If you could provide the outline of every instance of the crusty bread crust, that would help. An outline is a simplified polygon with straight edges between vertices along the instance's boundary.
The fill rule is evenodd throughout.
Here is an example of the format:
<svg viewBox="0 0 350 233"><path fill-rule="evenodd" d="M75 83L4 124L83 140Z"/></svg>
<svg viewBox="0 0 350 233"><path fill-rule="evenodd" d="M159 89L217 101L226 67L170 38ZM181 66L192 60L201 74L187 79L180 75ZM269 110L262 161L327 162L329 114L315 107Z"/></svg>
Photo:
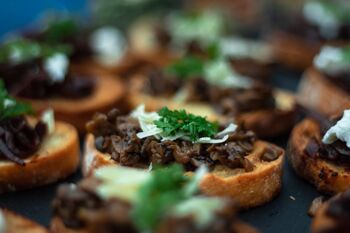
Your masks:
<svg viewBox="0 0 350 233"><path fill-rule="evenodd" d="M58 217L54 217L51 222L50 228L52 233L97 233L95 232L90 231L87 229L70 229L66 227L62 221ZM258 231L254 228L242 222L238 222L234 224L233 232L236 233L258 233Z"/></svg>
<svg viewBox="0 0 350 233"><path fill-rule="evenodd" d="M309 68L305 73L301 82L299 86L298 95L297 97L300 103L307 107L312 109L325 115L330 117L334 115L337 115L343 112L343 110L350 107L350 95L327 79L322 73L318 71L314 68Z"/></svg>
<svg viewBox="0 0 350 233"><path fill-rule="evenodd" d="M317 211L311 224L311 233L312 233L322 232L322 230L328 229L336 224L336 222L332 219L327 216L326 213L325 213L330 203L326 202L324 203L323 203Z"/></svg>
<svg viewBox="0 0 350 233"><path fill-rule="evenodd" d="M250 160L255 166L254 170L250 172L246 172L242 169L229 169L223 166L218 166L209 174L205 177L200 186L201 190L204 194L211 195L227 196L233 198L238 201L240 207L244 209L261 205L270 201L279 193L282 183L282 168L284 157L284 150L273 145L262 141L259 141L255 143L253 152L245 158ZM94 170L102 166L111 165L118 165L118 163L111 159L110 155L102 153L96 149L94 135L90 134L86 137L85 149L82 166L84 176L88 176L92 174ZM275 148L279 154L279 158L271 162L265 162L260 159L265 149L270 147Z"/></svg>
<svg viewBox="0 0 350 233"><path fill-rule="evenodd" d="M26 164L23 166L18 165L13 162L5 160L0 162L0 193L21 190L52 183L58 180L66 177L71 174L77 169L79 161L79 143L77 131L74 127L68 124L60 122L55 122L55 131L46 137L42 143L41 148L34 154L26 159L25 160Z"/></svg>
<svg viewBox="0 0 350 233"><path fill-rule="evenodd" d="M261 138L269 138L277 136L287 132L291 129L294 124L295 112L295 100L293 95L287 92L279 90L275 90L275 97L277 105L277 108L273 110L262 110L249 112L241 114L235 117L235 119L229 119L216 113L215 109L208 104L204 103L194 102L188 103L178 102L173 99L152 96L142 93L142 85L144 78L141 76L136 76L131 79L130 91L127 98L130 109L135 109L139 104L144 104L147 111L156 111L165 106L171 109L184 109L194 114L205 116L210 120L217 120L225 122L234 120L237 122L244 122L245 127L253 131Z"/></svg>
<svg viewBox="0 0 350 233"><path fill-rule="evenodd" d="M85 125L87 121L89 121L95 112L104 112L114 107L117 107L120 102L124 96L125 91L124 88L123 83L114 78L110 76L106 76L104 77L99 77L95 79L96 83L95 90L89 97L78 99L52 98L43 100L25 99L21 99L28 102L29 102L38 113L42 112L49 108L53 109L55 113L55 117L59 120L70 123L76 127L80 133L85 133Z"/></svg>
<svg viewBox="0 0 350 233"><path fill-rule="evenodd" d="M296 173L311 183L316 186L317 190L324 193L331 194L342 192L350 188L350 177L348 168L337 165L326 160L310 157L303 151L307 145L308 141L311 137L321 138L319 125L313 120L309 119L306 119L294 127L289 142L287 155Z"/></svg>
<svg viewBox="0 0 350 233"><path fill-rule="evenodd" d="M278 31L272 34L269 38L269 42L272 47L274 55L277 61L287 66L295 69L302 70L312 65L313 59L319 50L322 45L321 43L313 42L308 42L304 40L305 39L287 32Z"/></svg>
<svg viewBox="0 0 350 233"><path fill-rule="evenodd" d="M5 229L4 233L48 233L49 231L45 228L34 222L10 211L5 209L0 209L2 215L3 215L5 222L6 229Z"/></svg>

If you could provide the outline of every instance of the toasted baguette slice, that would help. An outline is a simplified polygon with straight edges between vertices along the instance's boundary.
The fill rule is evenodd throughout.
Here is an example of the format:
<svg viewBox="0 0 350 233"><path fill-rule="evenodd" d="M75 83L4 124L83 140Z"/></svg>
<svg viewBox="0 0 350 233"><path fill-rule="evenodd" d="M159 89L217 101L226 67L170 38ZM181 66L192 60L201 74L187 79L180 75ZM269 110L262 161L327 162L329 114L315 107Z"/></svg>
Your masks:
<svg viewBox="0 0 350 233"><path fill-rule="evenodd" d="M18 165L13 162L5 160L0 160L0 193L19 190L26 189L51 183L66 177L71 174L77 169L79 162L79 143L77 131L74 127L68 124L60 122L55 122L55 131L44 139L40 148L36 153L24 160L26 164L24 166Z"/></svg>
<svg viewBox="0 0 350 233"><path fill-rule="evenodd" d="M54 217L51 223L50 228L52 233L96 233L98 232L94 232L87 230L89 229L71 229L67 228L61 220L60 218L56 217ZM234 224L234 226L231 232L238 233L258 233L258 231L254 228L242 222L238 222Z"/></svg>
<svg viewBox="0 0 350 233"><path fill-rule="evenodd" d="M240 114L233 119L232 118L228 118L218 114L213 107L208 104L196 102L186 103L178 102L173 99L152 96L142 93L142 87L143 77L135 76L131 82L130 92L128 95L128 104L130 109L134 109L141 104L145 105L146 110L151 111L156 111L165 106L172 109L183 109L194 114L205 116L211 120L217 120L225 122L234 120L237 122L244 122L244 126L248 129L253 131L257 134L259 138L269 138L278 136L289 131L294 124L295 112L295 100L293 95L287 92L279 90L275 90L275 96L277 108L272 110L265 110L253 111L241 114Z"/></svg>
<svg viewBox="0 0 350 233"><path fill-rule="evenodd" d="M290 137L287 156L297 174L316 186L318 191L328 194L333 194L345 191L350 188L350 180L349 171L346 167L337 165L326 160L309 157L304 151L310 138L313 137L320 139L321 137L319 124L312 119L306 119L294 127Z"/></svg>
<svg viewBox="0 0 350 233"><path fill-rule="evenodd" d="M272 34L269 38L269 43L271 44L273 51L275 57L278 62L288 67L299 70L303 70L312 65L313 59L319 50L322 45L321 43L313 42L308 42L302 38L298 36L294 35L290 33L278 31Z"/></svg>
<svg viewBox="0 0 350 233"><path fill-rule="evenodd" d="M0 209L0 217L3 218L4 222L4 229L6 230L2 231L0 230L1 233L46 233L50 232L47 229L40 225L32 221L12 212L8 210ZM1 225L0 229L2 229Z"/></svg>
<svg viewBox="0 0 350 233"><path fill-rule="evenodd" d="M100 63L93 58L80 59L76 61L73 62L72 66L72 70L81 73L85 73L104 76L107 75L117 75L122 74L127 72L131 69L136 65L137 65L139 61L138 57L134 54L130 52L129 52L117 63L114 65L104 65Z"/></svg>
<svg viewBox="0 0 350 233"><path fill-rule="evenodd" d="M114 78L110 76L104 77L99 77L95 79L96 83L95 89L91 96L79 99L51 98L43 100L26 99L22 99L22 100L30 103L37 112L42 112L49 108L53 109L55 113L55 117L59 120L67 122L73 125L77 128L80 133L85 133L85 123L92 117L95 112L104 112L108 110L113 107L118 106L124 96L124 90L123 83Z"/></svg>
<svg viewBox="0 0 350 233"><path fill-rule="evenodd" d="M345 109L350 107L350 95L327 79L325 76L314 68L309 68L304 74L303 78L299 86L298 95L297 97L300 103L307 107L323 114L329 117L340 114Z"/></svg>
<svg viewBox="0 0 350 233"><path fill-rule="evenodd" d="M284 150L273 145L262 141L257 141L254 146L254 149L252 153L246 157L255 166L254 170L250 172L246 172L242 169L230 169L224 166L216 166L212 172L206 176L200 186L203 193L209 195L215 195L231 197L238 201L240 208L248 208L258 206L270 201L278 194L281 188L282 180L282 168L284 157ZM97 168L104 166L113 164L118 165L116 161L112 160L110 154L104 154L97 150L95 146L95 139L92 134L88 134L86 139L84 155L82 164L83 176L89 176ZM277 159L271 162L265 162L260 159L266 148L273 148L280 155ZM192 175L190 171L188 175Z"/></svg>

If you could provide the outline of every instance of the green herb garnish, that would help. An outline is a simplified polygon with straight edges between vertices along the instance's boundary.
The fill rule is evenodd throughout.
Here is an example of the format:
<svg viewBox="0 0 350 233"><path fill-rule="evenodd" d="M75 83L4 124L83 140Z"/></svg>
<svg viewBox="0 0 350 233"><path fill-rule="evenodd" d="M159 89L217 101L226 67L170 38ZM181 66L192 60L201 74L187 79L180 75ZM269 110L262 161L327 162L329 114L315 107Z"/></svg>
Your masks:
<svg viewBox="0 0 350 233"><path fill-rule="evenodd" d="M4 43L0 48L0 62L4 63L5 62L9 62L17 64L29 61L34 59L45 58L49 57L56 53L70 54L72 50L70 46L62 44L58 45L50 45L43 43L41 43L22 38L18 38Z"/></svg>
<svg viewBox="0 0 350 233"><path fill-rule="evenodd" d="M343 59L347 62L350 63L350 45L346 45L348 46L345 46L342 50Z"/></svg>
<svg viewBox="0 0 350 233"><path fill-rule="evenodd" d="M10 96L9 95L2 80L0 80L0 120L2 120L18 116L25 114L30 114L34 113L32 107L28 104L16 101L15 99Z"/></svg>
<svg viewBox="0 0 350 233"><path fill-rule="evenodd" d="M157 127L163 130L164 136L173 136L181 134L187 137L192 141L196 141L202 137L211 137L215 135L218 131L218 124L215 122L213 123L206 120L206 118L187 113L185 110L169 110L166 106L157 113L160 115L160 119L154 122Z"/></svg>
<svg viewBox="0 0 350 233"><path fill-rule="evenodd" d="M70 18L66 18L68 19L55 20L51 21L44 32L47 42L53 43L62 42L62 40L72 37L78 32L78 26L76 22L72 19Z"/></svg>
<svg viewBox="0 0 350 233"><path fill-rule="evenodd" d="M186 192L186 186L190 183L191 179L185 176L182 166L175 164L163 169L155 168L149 181L140 187L138 193L138 197L132 212L132 219L140 232L153 230L167 211L176 204L188 198L188 194Z"/></svg>
<svg viewBox="0 0 350 233"><path fill-rule="evenodd" d="M203 61L198 58L190 56L189 57L185 57L178 61L168 66L165 70L171 74L172 74L179 78L186 79L192 76L195 76L202 75L204 71L204 65Z"/></svg>
<svg viewBox="0 0 350 233"><path fill-rule="evenodd" d="M350 22L350 13L349 15L350 6L348 3L344 3L333 1L323 0L319 0L321 1L318 1L325 10L326 10L338 20L345 23L348 22Z"/></svg>
<svg viewBox="0 0 350 233"><path fill-rule="evenodd" d="M23 39L15 39L4 43L0 48L0 62L5 62L11 60L11 61L22 62L34 59L40 56L40 47L39 43L38 43Z"/></svg>
<svg viewBox="0 0 350 233"><path fill-rule="evenodd" d="M207 48L206 51L208 55L208 57L212 60L218 59L221 55L221 53L220 44L217 42L213 42L215 43L211 43Z"/></svg>

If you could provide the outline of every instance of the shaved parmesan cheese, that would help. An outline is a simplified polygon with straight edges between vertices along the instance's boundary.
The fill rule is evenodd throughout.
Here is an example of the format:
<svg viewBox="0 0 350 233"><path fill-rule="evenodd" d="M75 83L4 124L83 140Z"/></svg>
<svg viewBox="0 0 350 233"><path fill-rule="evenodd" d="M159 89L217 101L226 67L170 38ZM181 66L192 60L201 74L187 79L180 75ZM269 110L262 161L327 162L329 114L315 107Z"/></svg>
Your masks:
<svg viewBox="0 0 350 233"><path fill-rule="evenodd" d="M198 188L200 183L204 177L208 172L208 168L205 166L200 166L196 171L193 177L192 176L192 181L188 183L188 184L185 188L185 192L186 196L190 196L194 194L198 191Z"/></svg>
<svg viewBox="0 0 350 233"><path fill-rule="evenodd" d="M350 148L350 110L345 110L343 114L343 117L333 126L327 131L323 138L322 142L326 144L330 144L334 142L339 139L340 140L346 143L347 147Z"/></svg>
<svg viewBox="0 0 350 233"><path fill-rule="evenodd" d="M218 197L193 197L189 199L180 203L174 208L173 213L174 216L179 217L193 216L197 227L201 228L205 227L212 222L213 218L215 215L216 211L220 210L224 205L225 203L223 199Z"/></svg>
<svg viewBox="0 0 350 233"><path fill-rule="evenodd" d="M138 133L137 135L139 138L143 138L151 136L154 136L159 139L161 137L157 136L163 131L157 127L154 123L154 121L159 120L160 116L156 112L146 113L145 110L145 106L143 105L139 105L131 114L132 117L138 119L141 128L143 132Z"/></svg>
<svg viewBox="0 0 350 233"><path fill-rule="evenodd" d="M99 196L105 199L116 198L124 200L124 201L133 202L136 200L137 190L138 192L139 187L150 179L151 175L147 170L131 168L127 167L119 166L107 166L96 170L94 176L103 182L97 188L97 192Z"/></svg>
<svg viewBox="0 0 350 233"><path fill-rule="evenodd" d="M303 14L306 19L313 24L319 27L319 30L321 34L325 37L330 39L334 38L337 34L341 25L341 23L334 14L331 13L321 2L315 1L309 1L305 3L303 10Z"/></svg>
<svg viewBox="0 0 350 233"><path fill-rule="evenodd" d="M262 42L241 38L235 37L227 37L220 40L220 50L223 56L225 57L239 59L252 59L263 63L267 62L271 62L273 55L271 46L268 45Z"/></svg>
<svg viewBox="0 0 350 233"><path fill-rule="evenodd" d="M315 57L313 62L314 62L315 67L321 71L331 75L335 75L341 73L350 71L350 62L346 59L344 57L344 53L342 49L343 48L338 47L328 46L324 46L321 50L319 54Z"/></svg>
<svg viewBox="0 0 350 233"><path fill-rule="evenodd" d="M42 114L41 119L44 123L46 123L48 130L48 134L50 134L54 133L55 129L55 124L54 113L53 109L49 109L47 110Z"/></svg>
<svg viewBox="0 0 350 233"><path fill-rule="evenodd" d="M205 66L204 77L208 82L214 85L225 88L225 87L244 88L248 88L252 85L250 84L252 83L250 79L237 73L227 61L223 60L219 60L211 62L210 62Z"/></svg>

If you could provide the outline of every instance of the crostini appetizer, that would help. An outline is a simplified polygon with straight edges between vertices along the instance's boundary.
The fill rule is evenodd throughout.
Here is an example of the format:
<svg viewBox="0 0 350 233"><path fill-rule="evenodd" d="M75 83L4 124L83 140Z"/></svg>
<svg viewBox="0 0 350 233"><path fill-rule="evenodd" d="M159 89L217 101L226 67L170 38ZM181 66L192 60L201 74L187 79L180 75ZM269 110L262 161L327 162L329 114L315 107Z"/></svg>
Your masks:
<svg viewBox="0 0 350 233"><path fill-rule="evenodd" d="M73 68L79 71L98 74L102 74L111 72L117 74L121 74L127 71L137 64L136 60L129 50L127 40L121 31L115 27L110 26L106 26L93 29L74 19L69 17L59 18L55 17L49 21L39 30L35 30L27 31L23 33L24 36L35 41L47 43L52 45L63 44L70 46L72 50L71 57Z"/></svg>
<svg viewBox="0 0 350 233"><path fill-rule="evenodd" d="M290 161L297 174L304 178L315 186L320 191L329 194L333 194L345 191L350 188L349 164L350 164L349 156L350 152L350 110L345 110L341 118L332 121L308 118L296 125L291 134L289 145L289 150L287 154Z"/></svg>
<svg viewBox="0 0 350 233"><path fill-rule="evenodd" d="M156 168L151 171L117 166L108 166L96 170L92 176L82 181L78 185L68 184L60 186L53 204L54 212L54 217L51 224L52 231L56 233L101 233L121 232L125 233L148 232L162 233L189 232L202 233L206 232L219 233L257 233L255 229L237 220L234 205L230 199L215 197L211 197L198 193L198 185L205 173L205 168L201 168L191 177L184 176L183 169L178 165L173 165L166 168Z"/></svg>
<svg viewBox="0 0 350 233"><path fill-rule="evenodd" d="M214 50L218 50L222 51L222 55L226 57L230 60L230 64L242 74L256 78L268 78L271 70L271 66L274 61L271 47L267 44L261 41L234 36L228 36L223 16L217 12L213 11L199 11L197 12L181 12L175 13L160 22L156 19L141 19L133 24L129 31L130 43L133 51L141 57L153 64L166 65L169 61L177 59L186 54L205 56L213 55Z"/></svg>
<svg viewBox="0 0 350 233"><path fill-rule="evenodd" d="M281 30L271 34L270 39L276 58L283 64L296 69L303 70L312 65L313 58L317 53L322 45L330 43L342 43L350 39L350 32L349 28L350 22L350 18L348 13L350 9L350 4L345 1L310 0L305 2L300 16L295 16L289 25L282 30Z"/></svg>
<svg viewBox="0 0 350 233"><path fill-rule="evenodd" d="M76 129L71 125L61 122L54 122L52 111L44 112L41 121L26 115L32 112L30 105L19 102L9 96L3 84L0 81L0 193L25 189L52 183L58 180L66 177L75 171L79 162L79 143Z"/></svg>
<svg viewBox="0 0 350 233"><path fill-rule="evenodd" d="M322 204L318 209L312 223L311 229L311 233L346 233L350 232L349 216L350 212L350 191L348 190L331 198L331 199Z"/></svg>
<svg viewBox="0 0 350 233"><path fill-rule="evenodd" d="M72 72L70 69L69 50L65 45L57 45L53 46L24 39L14 39L3 44L0 48L0 76L11 95L30 103L37 112L41 112L48 108L52 108L55 112L57 119L73 124L80 132L84 132L86 121L90 119L94 112L99 111L105 111L118 104L123 96L124 88L121 82L107 75L91 76L85 73Z"/></svg>
<svg viewBox="0 0 350 233"><path fill-rule="evenodd" d="M47 229L40 225L13 212L5 209L0 209L0 233L50 233Z"/></svg>
<svg viewBox="0 0 350 233"><path fill-rule="evenodd" d="M185 53L189 50L195 51L205 49L220 39L220 37L224 35L225 31L224 17L217 11L198 11L191 12L181 11L179 12L175 12L162 20L150 18L146 20L142 18L134 23L129 30L130 41L132 49L140 53L148 53L166 51L170 51L178 55Z"/></svg>
<svg viewBox="0 0 350 233"><path fill-rule="evenodd" d="M324 46L318 55L314 58L313 67L309 68L304 74L303 78L299 86L298 97L299 102L306 107L330 117L332 116L341 114L343 110L350 107L350 46L342 47L328 46Z"/></svg>
<svg viewBox="0 0 350 233"><path fill-rule="evenodd" d="M267 138L277 136L287 132L291 129L294 121L294 99L292 96L280 91L275 91L270 87L258 81L242 75L232 68L226 59L203 60L193 56L189 56L179 60L162 69L151 69L147 72L136 75L130 79L130 87L128 98L130 107L134 108L139 105L144 103L147 109L152 111L157 110L164 106L168 106L173 109L180 108L184 108L188 111L199 115L208 116L209 119L234 120L239 123L243 122L246 128L254 131L260 137Z"/></svg>
<svg viewBox="0 0 350 233"><path fill-rule="evenodd" d="M107 115L98 113L87 125L88 134L86 140L82 169L84 175L91 175L96 168L110 164L148 169L150 166L163 165L178 163L184 166L188 174L192 174L195 169L202 165L209 167L210 172L201 183L200 187L202 192L208 195L215 195L231 197L238 201L241 208L247 208L261 205L271 200L278 194L281 187L282 166L284 157L284 152L281 148L266 142L258 140L253 132L231 123L226 128L218 126L215 122L211 122L200 116L189 114L183 110L171 110L164 108L158 112L145 112L144 106L140 106L128 116L119 114L117 110L111 110Z"/></svg>

